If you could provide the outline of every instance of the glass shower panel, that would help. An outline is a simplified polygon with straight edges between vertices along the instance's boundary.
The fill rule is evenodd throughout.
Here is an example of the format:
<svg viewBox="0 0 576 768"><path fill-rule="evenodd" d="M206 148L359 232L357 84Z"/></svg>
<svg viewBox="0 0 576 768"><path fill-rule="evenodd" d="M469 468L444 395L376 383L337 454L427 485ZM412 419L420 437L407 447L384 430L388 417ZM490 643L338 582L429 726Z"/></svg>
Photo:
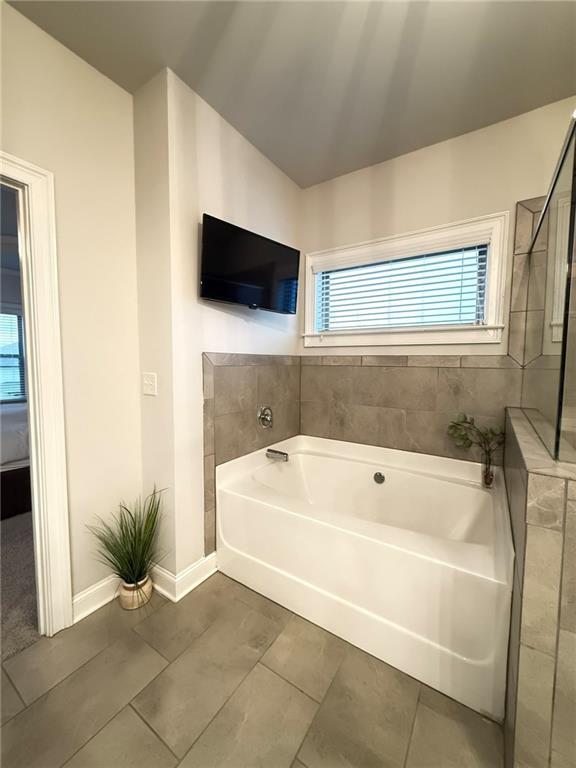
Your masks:
<svg viewBox="0 0 576 768"><path fill-rule="evenodd" d="M563 402L576 417L574 392L575 378L573 357L576 340L572 338L567 350L565 338L569 257L573 252L572 248L574 211L572 202L575 152L575 135L573 125L566 142L552 188L529 254L529 271L525 329L522 404L524 411L552 456L559 459L561 410ZM564 420L563 460L576 461L576 439L572 439L572 451L568 440L571 434L576 438L576 432L571 433L570 418L568 414ZM564 364L567 359L566 352L572 355L572 364L567 366L565 375ZM574 327L571 332L573 337L576 332Z"/></svg>
<svg viewBox="0 0 576 768"><path fill-rule="evenodd" d="M563 377L561 385L561 396L560 419L558 439L558 459L562 461L576 462L576 456L576 230L576 161L575 159L572 187L570 225L568 252L569 256L567 274L567 298L565 304L564 322Z"/></svg>

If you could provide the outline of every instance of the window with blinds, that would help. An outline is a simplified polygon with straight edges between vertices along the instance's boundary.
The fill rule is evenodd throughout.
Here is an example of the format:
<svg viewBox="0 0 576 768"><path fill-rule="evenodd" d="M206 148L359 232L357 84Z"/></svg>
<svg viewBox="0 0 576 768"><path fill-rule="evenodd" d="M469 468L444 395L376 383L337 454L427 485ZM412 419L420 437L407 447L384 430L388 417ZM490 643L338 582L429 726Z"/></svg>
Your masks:
<svg viewBox="0 0 576 768"><path fill-rule="evenodd" d="M2 314L0 316L0 400L5 402L26 400L26 389L23 322L22 316L17 314Z"/></svg>
<svg viewBox="0 0 576 768"><path fill-rule="evenodd" d="M424 328L459 326L478 326L486 323L486 298L489 244L481 244L463 248L405 258L394 258L382 262L316 272L315 329L317 333L329 332L401 328Z"/></svg>

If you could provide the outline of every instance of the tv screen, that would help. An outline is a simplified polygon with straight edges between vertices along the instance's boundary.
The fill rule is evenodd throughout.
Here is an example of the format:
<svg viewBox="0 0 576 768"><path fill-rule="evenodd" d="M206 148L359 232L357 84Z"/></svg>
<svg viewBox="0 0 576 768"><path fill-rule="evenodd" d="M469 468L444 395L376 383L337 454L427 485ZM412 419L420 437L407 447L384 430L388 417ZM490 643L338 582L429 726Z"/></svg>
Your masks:
<svg viewBox="0 0 576 768"><path fill-rule="evenodd" d="M292 314L296 312L298 281L299 251L204 213L202 227L201 278L200 294L202 298L239 304L281 313Z"/></svg>

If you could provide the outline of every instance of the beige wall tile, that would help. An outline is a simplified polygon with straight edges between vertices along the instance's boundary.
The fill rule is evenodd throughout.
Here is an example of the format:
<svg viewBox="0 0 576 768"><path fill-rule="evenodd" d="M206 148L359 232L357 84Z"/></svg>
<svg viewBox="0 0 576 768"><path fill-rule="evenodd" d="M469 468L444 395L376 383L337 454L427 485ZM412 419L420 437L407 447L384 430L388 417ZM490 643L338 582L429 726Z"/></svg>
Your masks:
<svg viewBox="0 0 576 768"><path fill-rule="evenodd" d="M564 551L562 580L560 626L565 630L576 633L576 498L569 498L566 510L566 519L564 537ZM576 486L573 481L569 486Z"/></svg>
<svg viewBox="0 0 576 768"><path fill-rule="evenodd" d="M250 409L255 411L257 406L257 368L253 366L229 366L216 368L214 381L215 391L215 417L236 413Z"/></svg>
<svg viewBox="0 0 576 768"><path fill-rule="evenodd" d="M516 207L515 237L514 240L514 253L527 253L531 244L533 228L533 222L534 214L520 202Z"/></svg>
<svg viewBox="0 0 576 768"><path fill-rule="evenodd" d="M279 401L266 403L273 409L273 426L267 430L258 425L256 409L215 417L215 454L216 464L220 464L300 433L300 410L298 401Z"/></svg>
<svg viewBox="0 0 576 768"><path fill-rule="evenodd" d="M345 367L341 368L326 366L316 367L312 366L302 368L301 397L303 401L321 401L330 400L336 402L404 409L435 409L436 403L437 369L415 368L361 367Z"/></svg>
<svg viewBox="0 0 576 768"><path fill-rule="evenodd" d="M542 354L543 350L543 334L544 312L540 310L531 310L526 313L526 326L525 343L524 358L525 364L529 364Z"/></svg>
<svg viewBox="0 0 576 768"><path fill-rule="evenodd" d="M204 549L205 557L216 550L216 511L214 507L213 508L205 510L204 515Z"/></svg>
<svg viewBox="0 0 576 768"><path fill-rule="evenodd" d="M513 268L510 311L523 311L527 309L529 268L528 263L528 254L515 254L513 262Z"/></svg>
<svg viewBox="0 0 576 768"><path fill-rule="evenodd" d="M322 365L331 366L359 366L362 364L362 360L361 356L355 355L337 356L325 355L321 357Z"/></svg>
<svg viewBox="0 0 576 768"><path fill-rule="evenodd" d="M547 211L533 246L533 252L539 252L547 249L548 245L548 234L549 214ZM540 216L540 211L535 212L533 220L533 235L536 234Z"/></svg>
<svg viewBox="0 0 576 768"><path fill-rule="evenodd" d="M423 367L460 367L460 356L440 356L412 355L408 357L408 366Z"/></svg>
<svg viewBox="0 0 576 768"><path fill-rule="evenodd" d="M406 412L407 449L409 450L471 461L481 461L481 454L478 449L474 447L468 450L457 447L451 437L446 433L451 420L456 416L457 412L429 411L411 410ZM487 426L497 426L501 424L500 418L480 416L477 420ZM497 454L495 458L495 463L501 463L501 455Z"/></svg>
<svg viewBox="0 0 576 768"><path fill-rule="evenodd" d="M390 447L401 449L406 448L405 433L405 412L399 409L385 408L352 404L334 404L330 413L329 430L328 438L365 444Z"/></svg>
<svg viewBox="0 0 576 768"><path fill-rule="evenodd" d="M521 642L554 657L556 648L562 553L562 534L556 531L528 524L527 531L523 594Z"/></svg>
<svg viewBox="0 0 576 768"><path fill-rule="evenodd" d="M330 418L332 406L330 401L314 401L312 402L302 402L300 407L301 409L301 415L300 430L302 434L319 437L328 437L330 433Z"/></svg>
<svg viewBox="0 0 576 768"><path fill-rule="evenodd" d="M322 357L318 355L304 355L301 359L301 365L322 365Z"/></svg>
<svg viewBox="0 0 576 768"><path fill-rule="evenodd" d="M522 366L524 362L524 353L526 326L526 312L511 312L509 316L509 337L508 354Z"/></svg>
<svg viewBox="0 0 576 768"><path fill-rule="evenodd" d="M257 424L254 411L244 411L215 417L215 458L216 464L220 464L256 450L259 446L259 437L256 430Z"/></svg>
<svg viewBox="0 0 576 768"><path fill-rule="evenodd" d="M203 449L205 455L214 453L214 399L205 399L203 405L203 420L204 438Z"/></svg>
<svg viewBox="0 0 576 768"><path fill-rule="evenodd" d="M204 510L212 510L215 506L215 459L213 454L204 457Z"/></svg>
<svg viewBox="0 0 576 768"><path fill-rule="evenodd" d="M564 756L567 760L573 760L572 765L576 764L576 634L560 630L558 644L558 654L554 703L554 710L552 740L552 747L554 751Z"/></svg>
<svg viewBox="0 0 576 768"><path fill-rule="evenodd" d="M478 416L498 416L503 424L505 407L520 405L521 394L522 374L521 370L505 369L500 370L488 369L467 370L463 369L438 369L438 410L456 415L461 412L472 413Z"/></svg>
<svg viewBox="0 0 576 768"><path fill-rule="evenodd" d="M542 433L542 439L549 444L544 432L546 426L554 431L555 427L558 398L560 374L559 370L555 370L535 368L526 368L524 372L522 399L523 408L532 409L539 412L539 417L547 423L537 430ZM535 418L530 414L531 423L537 423Z"/></svg>
<svg viewBox="0 0 576 768"><path fill-rule="evenodd" d="M296 366L268 365L256 366L257 376L257 402L259 406L282 400L298 401L300 397L300 368Z"/></svg>
<svg viewBox="0 0 576 768"><path fill-rule="evenodd" d="M211 360L210 360L205 353L202 356L203 384L203 397L206 399L210 399L214 397L214 366Z"/></svg>
<svg viewBox="0 0 576 768"><path fill-rule="evenodd" d="M513 427L508 419L506 430L506 438L504 456L505 475L511 524L516 556L515 567L521 579L520 586L523 579L526 532L526 513L528 474L523 463Z"/></svg>
<svg viewBox="0 0 576 768"><path fill-rule="evenodd" d="M547 254L545 250L539 253L535 252L529 255L529 275L527 305L527 310L544 310L546 286Z"/></svg>
<svg viewBox="0 0 576 768"><path fill-rule="evenodd" d="M362 365L365 366L401 367L406 367L408 358L404 355L369 355L362 357Z"/></svg>
<svg viewBox="0 0 576 768"><path fill-rule="evenodd" d="M520 654L516 727L516 741L515 758L517 763L534 768L547 768L550 748L553 688L555 663L553 658L537 650L521 645Z"/></svg>
<svg viewBox="0 0 576 768"><path fill-rule="evenodd" d="M498 369L503 368L518 368L520 364L508 355L468 355L461 357L461 367L466 368L494 368Z"/></svg>
<svg viewBox="0 0 576 768"><path fill-rule="evenodd" d="M528 478L527 522L537 525L561 531L563 527L564 515L565 493L566 484L564 480L531 473Z"/></svg>

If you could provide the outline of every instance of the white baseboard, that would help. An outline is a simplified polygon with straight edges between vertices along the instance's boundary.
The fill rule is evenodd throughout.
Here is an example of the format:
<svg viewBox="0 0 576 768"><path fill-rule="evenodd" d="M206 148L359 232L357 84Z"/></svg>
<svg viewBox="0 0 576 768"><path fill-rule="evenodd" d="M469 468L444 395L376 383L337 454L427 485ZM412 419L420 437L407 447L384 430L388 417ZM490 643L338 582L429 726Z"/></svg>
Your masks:
<svg viewBox="0 0 576 768"><path fill-rule="evenodd" d="M173 602L177 602L210 576L217 571L216 553L212 553L190 565L176 576L160 566L156 566L153 570L153 576L154 588L161 594ZM117 593L118 579L113 576L109 576L74 596L73 601L73 622L76 623L98 609L114 599Z"/></svg>
<svg viewBox="0 0 576 768"><path fill-rule="evenodd" d="M84 590L73 597L73 622L76 623L112 600L116 595L119 581L116 577L111 575Z"/></svg>
<svg viewBox="0 0 576 768"><path fill-rule="evenodd" d="M161 566L156 566L153 571L154 588L161 594L173 602L177 602L210 576L217 571L217 567L216 552L202 558L189 566L178 574L176 576Z"/></svg>

